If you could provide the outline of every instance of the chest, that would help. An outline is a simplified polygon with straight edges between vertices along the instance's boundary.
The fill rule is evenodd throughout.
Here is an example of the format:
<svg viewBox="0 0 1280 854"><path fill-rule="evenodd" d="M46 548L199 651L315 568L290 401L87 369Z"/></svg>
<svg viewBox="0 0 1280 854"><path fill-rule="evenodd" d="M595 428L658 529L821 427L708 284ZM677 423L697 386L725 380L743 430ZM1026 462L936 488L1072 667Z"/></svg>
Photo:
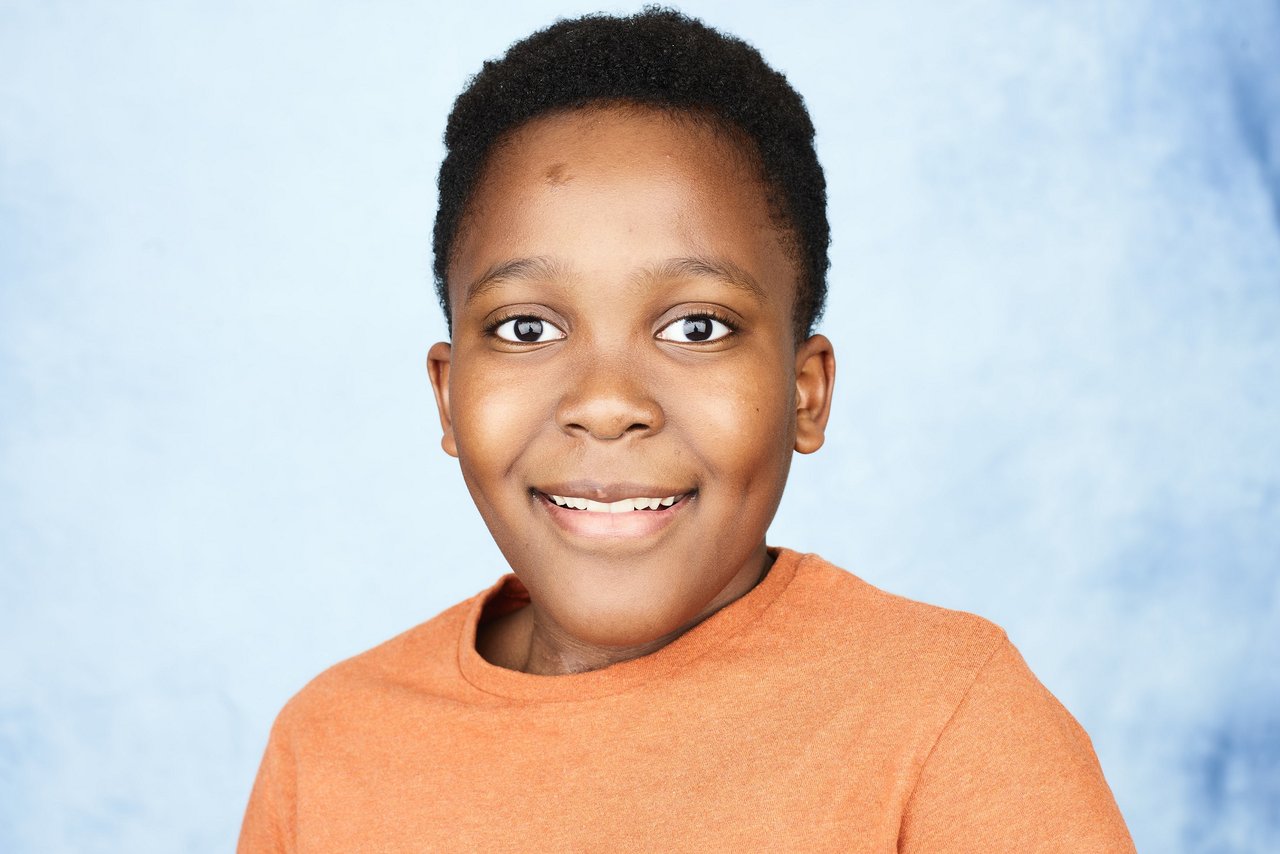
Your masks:
<svg viewBox="0 0 1280 854"><path fill-rule="evenodd" d="M731 702L701 697L665 697L662 702L636 703L635 698L506 708L450 708L396 716L336 741L344 746L298 774L298 836L301 850L667 850L895 851L901 814L921 759L921 740L887 715L884 706L853 696L839 700L775 686L773 691L734 691ZM308 815L327 817L311 826Z"/></svg>

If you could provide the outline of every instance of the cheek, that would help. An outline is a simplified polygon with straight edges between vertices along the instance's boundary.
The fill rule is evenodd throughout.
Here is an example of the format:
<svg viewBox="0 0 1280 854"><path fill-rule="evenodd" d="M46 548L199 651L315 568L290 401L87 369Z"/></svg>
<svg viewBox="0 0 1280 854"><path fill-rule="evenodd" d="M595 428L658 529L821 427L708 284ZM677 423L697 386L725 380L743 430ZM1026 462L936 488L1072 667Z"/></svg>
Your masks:
<svg viewBox="0 0 1280 854"><path fill-rule="evenodd" d="M450 394L454 434L465 470L474 473L504 472L519 454L523 446L536 432L540 414L544 407L537 397L538 384L522 381L520 377L487 367L472 359L469 369L457 370L452 379Z"/></svg>
<svg viewBox="0 0 1280 854"><path fill-rule="evenodd" d="M774 476L779 468L785 469L793 441L788 438L795 430L791 390L783 376L763 373L744 365L733 370L694 372L695 381L685 378L685 392L676 397L673 404L680 409L677 419L710 468L724 477L748 483L765 476Z"/></svg>

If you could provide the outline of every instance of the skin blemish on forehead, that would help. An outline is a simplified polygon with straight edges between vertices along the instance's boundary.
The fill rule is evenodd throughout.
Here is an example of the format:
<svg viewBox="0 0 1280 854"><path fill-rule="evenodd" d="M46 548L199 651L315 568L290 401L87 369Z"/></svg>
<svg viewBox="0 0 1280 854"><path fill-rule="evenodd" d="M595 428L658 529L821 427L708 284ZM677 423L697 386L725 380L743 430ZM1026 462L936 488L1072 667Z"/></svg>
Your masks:
<svg viewBox="0 0 1280 854"><path fill-rule="evenodd" d="M569 172L569 168L568 164L564 162L554 164L544 173L544 179L547 184L553 186L560 186L573 179Z"/></svg>

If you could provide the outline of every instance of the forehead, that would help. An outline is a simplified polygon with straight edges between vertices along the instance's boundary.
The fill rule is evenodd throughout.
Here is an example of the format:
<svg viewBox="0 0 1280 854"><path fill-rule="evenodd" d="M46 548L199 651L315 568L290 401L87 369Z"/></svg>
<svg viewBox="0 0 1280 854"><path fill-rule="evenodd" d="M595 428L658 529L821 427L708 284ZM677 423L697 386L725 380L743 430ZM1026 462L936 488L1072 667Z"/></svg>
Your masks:
<svg viewBox="0 0 1280 854"><path fill-rule="evenodd" d="M466 285L495 264L522 257L551 258L587 273L657 265L672 257L720 257L785 291L789 304L798 278L785 234L771 213L764 177L749 143L718 123L694 115L634 107L591 107L542 117L517 128L493 150L462 222L448 276L454 306L465 298Z"/></svg>
<svg viewBox="0 0 1280 854"><path fill-rule="evenodd" d="M750 140L714 117L696 112L628 104L601 104L582 108L558 111L532 119L509 132L495 145L490 161L490 175L534 165L550 155L575 153L583 168L613 162L619 153L634 158L677 159L670 164L705 171L710 179L728 171L736 178L746 178L757 164Z"/></svg>

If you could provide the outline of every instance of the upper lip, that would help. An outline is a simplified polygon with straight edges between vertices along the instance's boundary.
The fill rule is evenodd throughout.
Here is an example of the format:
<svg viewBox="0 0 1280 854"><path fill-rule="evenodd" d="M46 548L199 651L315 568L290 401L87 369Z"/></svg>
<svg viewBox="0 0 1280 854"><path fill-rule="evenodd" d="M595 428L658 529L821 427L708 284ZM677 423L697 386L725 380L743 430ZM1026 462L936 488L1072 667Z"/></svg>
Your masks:
<svg viewBox="0 0 1280 854"><path fill-rule="evenodd" d="M629 482L602 483L597 481L583 480L576 480L535 487L536 491L548 495L583 498L605 503L610 503L624 499L641 497L654 498L663 498L671 496L681 496L693 492L692 488L686 487L662 486Z"/></svg>

